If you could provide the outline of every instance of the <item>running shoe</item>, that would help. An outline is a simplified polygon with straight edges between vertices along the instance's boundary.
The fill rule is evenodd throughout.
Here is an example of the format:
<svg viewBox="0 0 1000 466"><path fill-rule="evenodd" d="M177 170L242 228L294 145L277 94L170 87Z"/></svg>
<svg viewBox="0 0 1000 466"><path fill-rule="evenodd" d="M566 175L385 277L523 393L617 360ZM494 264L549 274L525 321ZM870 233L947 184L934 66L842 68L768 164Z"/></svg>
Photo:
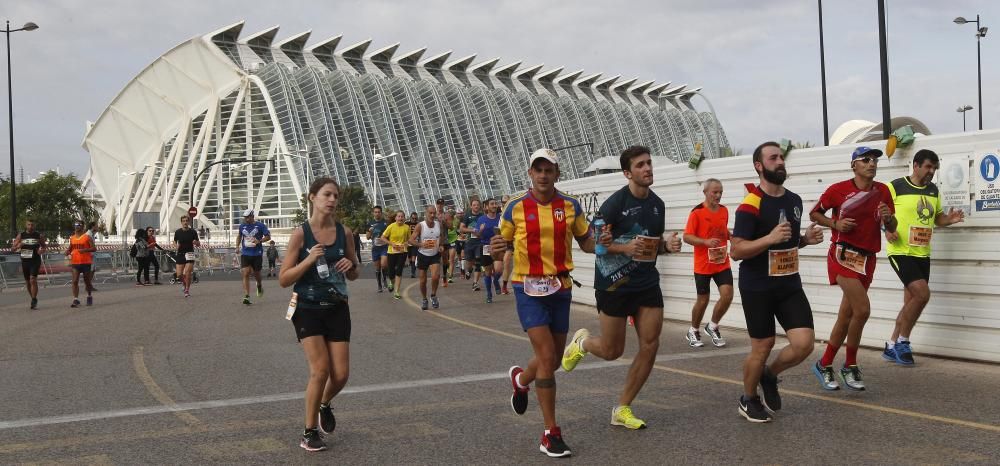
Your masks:
<svg viewBox="0 0 1000 466"><path fill-rule="evenodd" d="M162 285L162 283L157 280L158 281L154 281L153 284L156 285Z"/></svg>
<svg viewBox="0 0 1000 466"><path fill-rule="evenodd" d="M319 427L322 433L328 435L334 432L336 425L336 420L332 408L329 404L321 404L319 410Z"/></svg>
<svg viewBox="0 0 1000 466"><path fill-rule="evenodd" d="M152 286L152 283L148 281L144 281L143 284L143 286Z"/></svg>
<svg viewBox="0 0 1000 466"><path fill-rule="evenodd" d="M313 452L324 451L327 447L320 434L318 428L312 428L304 431L302 438L299 446L307 451Z"/></svg>
<svg viewBox="0 0 1000 466"><path fill-rule="evenodd" d="M32 298L31 300L30 309L35 310L33 309L37 309L38 299L36 298Z"/></svg>
<svg viewBox="0 0 1000 466"><path fill-rule="evenodd" d="M72 302L70 307L72 308L76 308L80 307L81 302L77 299L74 299Z"/></svg>
<svg viewBox="0 0 1000 466"><path fill-rule="evenodd" d="M832 366L822 366L818 360L811 369L818 380L823 389L832 391L840 388L839 384L835 379L834 372Z"/></svg>
<svg viewBox="0 0 1000 466"><path fill-rule="evenodd" d="M631 406L619 406L612 409L611 425L620 426L635 430L639 429L643 429L647 427L645 421L635 417L630 407Z"/></svg>
<svg viewBox="0 0 1000 466"><path fill-rule="evenodd" d="M712 329L709 323L705 323L704 329L709 336L711 337L713 345L716 347L722 347L726 345L726 341L721 335L718 328Z"/></svg>
<svg viewBox="0 0 1000 466"><path fill-rule="evenodd" d="M700 332L697 330L689 329L685 337L691 347L700 347L704 346L703 342L701 341Z"/></svg>
<svg viewBox="0 0 1000 466"><path fill-rule="evenodd" d="M252 303L250 300L249 295L245 295L242 301L242 304L247 305L251 305ZM186 295L188 294L186 293L185 293Z"/></svg>
<svg viewBox="0 0 1000 466"><path fill-rule="evenodd" d="M511 406L514 412L519 415L523 415L527 408L528 402L528 396L529 388L527 387L521 388L518 384L516 379L524 370L518 366L512 366L509 370L509 378L513 389L513 393L510 400Z"/></svg>
<svg viewBox="0 0 1000 466"><path fill-rule="evenodd" d="M136 282L134 286L136 287L140 287L145 286L140 282Z"/></svg>
<svg viewBox="0 0 1000 466"><path fill-rule="evenodd" d="M759 382L763 395L762 400L765 408L771 412L775 412L781 409L781 398L778 389L779 379L773 374L767 366L765 366Z"/></svg>
<svg viewBox="0 0 1000 466"><path fill-rule="evenodd" d="M377 290L378 293L383 293L383 289L380 285Z"/></svg>
<svg viewBox="0 0 1000 466"><path fill-rule="evenodd" d="M449 276L446 281L448 283L454 283L453 276Z"/></svg>
<svg viewBox="0 0 1000 466"><path fill-rule="evenodd" d="M494 288L494 294L497 295L505 294L507 293L503 293L501 288L500 285L495 285Z"/></svg>
<svg viewBox="0 0 1000 466"><path fill-rule="evenodd" d="M397 292L394 292L393 297L394 299L399 300L401 299L401 295Z"/></svg>
<svg viewBox="0 0 1000 466"><path fill-rule="evenodd" d="M845 386L851 390L860 391L865 391L865 386L862 377L862 372L859 366L855 365L841 367L840 374Z"/></svg>
<svg viewBox="0 0 1000 466"><path fill-rule="evenodd" d="M446 280L442 280L442 284L444 288L447 288L449 283L448 280L444 279Z"/></svg>
<svg viewBox="0 0 1000 466"><path fill-rule="evenodd" d="M502 287L502 294L507 295L511 294L510 293L507 283L505 281Z"/></svg>
<svg viewBox="0 0 1000 466"><path fill-rule="evenodd" d="M93 297L91 296L87 296L86 299L86 306L92 306L93 304Z"/></svg>
<svg viewBox="0 0 1000 466"><path fill-rule="evenodd" d="M569 448L562 439L560 427L555 426L547 433L543 433L539 449L543 453L552 458L572 456Z"/></svg>
<svg viewBox="0 0 1000 466"><path fill-rule="evenodd" d="M428 299L424 298L422 301L421 308L421 310L428 310Z"/></svg>
<svg viewBox="0 0 1000 466"><path fill-rule="evenodd" d="M740 397L739 404L739 414L741 415L749 421L755 423L763 423L770 422L772 419L771 415L767 412L763 405L759 396L756 396L749 398L744 395Z"/></svg>
<svg viewBox="0 0 1000 466"><path fill-rule="evenodd" d="M433 309L438 309L439 307L439 302L436 296L431 296L430 301L431 299L431 305Z"/></svg>
<svg viewBox="0 0 1000 466"><path fill-rule="evenodd" d="M480 287L478 283L473 283L472 288L473 291L476 292L480 291Z"/></svg>
<svg viewBox="0 0 1000 466"><path fill-rule="evenodd" d="M264 294L264 290L263 289L262 284L258 284L256 288L258 298L259 297L260 297Z"/></svg>
<svg viewBox="0 0 1000 466"><path fill-rule="evenodd" d="M189 291L187 290L185 290L183 294L184 297L187 298L191 297L191 295Z"/></svg>
<svg viewBox="0 0 1000 466"><path fill-rule="evenodd" d="M892 362L898 362L897 355L895 350L895 346L887 342L884 345L884 350L882 354L883 359Z"/></svg>
<svg viewBox="0 0 1000 466"><path fill-rule="evenodd" d="M386 283L386 289L391 292L393 292L394 291L392 283L388 283L387 285Z"/></svg>
<svg viewBox="0 0 1000 466"><path fill-rule="evenodd" d="M896 357L896 362L903 365L911 365L915 364L912 353L911 344L909 341L895 342L894 349Z"/></svg>
<svg viewBox="0 0 1000 466"><path fill-rule="evenodd" d="M575 332L571 341L565 348L561 363L562 367L565 372L571 372L584 357L587 353L582 344L583 340L590 336L589 330L582 328Z"/></svg>
<svg viewBox="0 0 1000 466"><path fill-rule="evenodd" d="M490 304L493 302L493 298L492 295L487 295L486 299L486 303L489 304Z"/></svg>

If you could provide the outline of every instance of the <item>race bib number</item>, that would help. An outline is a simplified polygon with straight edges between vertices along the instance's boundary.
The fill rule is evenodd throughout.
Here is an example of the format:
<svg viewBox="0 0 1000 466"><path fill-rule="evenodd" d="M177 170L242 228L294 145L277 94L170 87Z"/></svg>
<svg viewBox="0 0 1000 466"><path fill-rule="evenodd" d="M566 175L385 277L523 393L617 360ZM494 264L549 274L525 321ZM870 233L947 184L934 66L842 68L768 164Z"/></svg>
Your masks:
<svg viewBox="0 0 1000 466"><path fill-rule="evenodd" d="M255 239L253 238L244 238L243 245L244 243L244 247L249 248L255 248L256 244L254 243Z"/></svg>
<svg viewBox="0 0 1000 466"><path fill-rule="evenodd" d="M23 259L32 259L34 256L33 250L29 249L22 249L20 252L20 257Z"/></svg>
<svg viewBox="0 0 1000 466"><path fill-rule="evenodd" d="M842 245L838 245L835 251L835 255L839 264L848 269L862 275L866 275L866 270L867 256L850 249L845 249Z"/></svg>
<svg viewBox="0 0 1000 466"><path fill-rule="evenodd" d="M404 249L402 245L391 244L390 247L391 252L396 253L400 253L404 252Z"/></svg>
<svg viewBox="0 0 1000 466"><path fill-rule="evenodd" d="M195 261L196 257L194 252L186 252L185 255L185 260L190 262L191 261Z"/></svg>
<svg viewBox="0 0 1000 466"><path fill-rule="evenodd" d="M909 230L909 246L920 247L925 247L930 245L933 229L932 228L926 227L911 226Z"/></svg>
<svg viewBox="0 0 1000 466"><path fill-rule="evenodd" d="M715 264L722 264L726 263L727 255L727 246L720 246L722 247L708 248L708 259L710 263Z"/></svg>
<svg viewBox="0 0 1000 466"><path fill-rule="evenodd" d="M437 240L433 239L427 239L422 242L421 248L424 249L437 249Z"/></svg>
<svg viewBox="0 0 1000 466"><path fill-rule="evenodd" d="M799 270L798 248L793 248L782 250L774 250L768 251L769 276L784 276L797 274Z"/></svg>
<svg viewBox="0 0 1000 466"><path fill-rule="evenodd" d="M525 276L523 281L525 294L529 296L538 297L547 296L555 293L562 287L561 280L555 276Z"/></svg>
<svg viewBox="0 0 1000 466"><path fill-rule="evenodd" d="M286 320L291 320L295 312L297 305L297 293L293 292L287 309L286 316L285 315Z"/></svg>
<svg viewBox="0 0 1000 466"><path fill-rule="evenodd" d="M375 246L386 246L388 243L385 239L384 237L378 237L373 240L374 247Z"/></svg>
<svg viewBox="0 0 1000 466"><path fill-rule="evenodd" d="M490 255L491 253L491 245L487 244L485 244L484 246L483 244L482 255L485 256Z"/></svg>

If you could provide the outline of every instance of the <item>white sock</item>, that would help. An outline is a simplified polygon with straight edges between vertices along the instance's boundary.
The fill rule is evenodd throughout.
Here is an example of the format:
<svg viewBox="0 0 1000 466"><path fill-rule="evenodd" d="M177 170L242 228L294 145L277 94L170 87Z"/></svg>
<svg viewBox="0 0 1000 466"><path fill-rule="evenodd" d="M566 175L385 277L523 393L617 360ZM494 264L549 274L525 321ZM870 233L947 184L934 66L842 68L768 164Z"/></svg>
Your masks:
<svg viewBox="0 0 1000 466"><path fill-rule="evenodd" d="M894 342L890 341L886 341L886 343L889 347L893 347L894 346Z"/></svg>
<svg viewBox="0 0 1000 466"><path fill-rule="evenodd" d="M694 327L690 327L689 332L697 332L698 330L698 329Z"/></svg>
<svg viewBox="0 0 1000 466"><path fill-rule="evenodd" d="M709 328L713 330L717 330L719 326L719 324L715 322L710 322L709 324Z"/></svg>
<svg viewBox="0 0 1000 466"><path fill-rule="evenodd" d="M908 336L904 336L900 335L897 340L897 342L901 343L904 342L909 342L909 340Z"/></svg>

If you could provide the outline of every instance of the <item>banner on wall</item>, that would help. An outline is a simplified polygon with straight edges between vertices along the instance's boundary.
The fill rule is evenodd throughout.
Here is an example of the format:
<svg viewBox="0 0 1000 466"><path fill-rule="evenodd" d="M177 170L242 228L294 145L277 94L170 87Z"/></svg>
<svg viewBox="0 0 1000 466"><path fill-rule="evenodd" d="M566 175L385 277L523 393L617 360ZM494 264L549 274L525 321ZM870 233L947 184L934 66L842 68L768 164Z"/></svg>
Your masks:
<svg viewBox="0 0 1000 466"><path fill-rule="evenodd" d="M975 162L972 168L972 177L975 181L973 204L974 208L973 215L982 216L1000 216L1000 168L1000 150L976 153Z"/></svg>
<svg viewBox="0 0 1000 466"><path fill-rule="evenodd" d="M968 216L972 214L972 203L970 199L971 189L969 155L945 156L940 158L940 167L936 173L937 177L936 183L939 189L942 208L946 214L950 209L961 210Z"/></svg>

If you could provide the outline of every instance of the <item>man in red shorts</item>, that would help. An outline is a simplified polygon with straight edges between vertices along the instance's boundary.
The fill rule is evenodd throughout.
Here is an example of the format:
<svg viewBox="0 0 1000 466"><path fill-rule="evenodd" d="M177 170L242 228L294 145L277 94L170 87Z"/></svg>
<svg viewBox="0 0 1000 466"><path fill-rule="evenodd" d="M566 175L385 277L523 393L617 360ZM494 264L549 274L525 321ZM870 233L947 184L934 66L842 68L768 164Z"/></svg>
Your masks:
<svg viewBox="0 0 1000 466"><path fill-rule="evenodd" d="M888 186L874 180L877 170L878 159L883 151L861 146L852 153L851 162L854 178L831 185L823 194L810 214L811 220L833 230L827 260L830 285L840 285L843 292L840 308L823 356L812 368L823 389L836 390L840 388L834 376L832 364L838 350L846 341L846 359L840 374L845 386L853 390L865 390L861 369L857 363L857 353L863 329L870 315L870 303L867 293L875 269L876 255L881 249L881 228L894 233L898 224L894 214L894 204ZM832 219L824 214L833 208Z"/></svg>

